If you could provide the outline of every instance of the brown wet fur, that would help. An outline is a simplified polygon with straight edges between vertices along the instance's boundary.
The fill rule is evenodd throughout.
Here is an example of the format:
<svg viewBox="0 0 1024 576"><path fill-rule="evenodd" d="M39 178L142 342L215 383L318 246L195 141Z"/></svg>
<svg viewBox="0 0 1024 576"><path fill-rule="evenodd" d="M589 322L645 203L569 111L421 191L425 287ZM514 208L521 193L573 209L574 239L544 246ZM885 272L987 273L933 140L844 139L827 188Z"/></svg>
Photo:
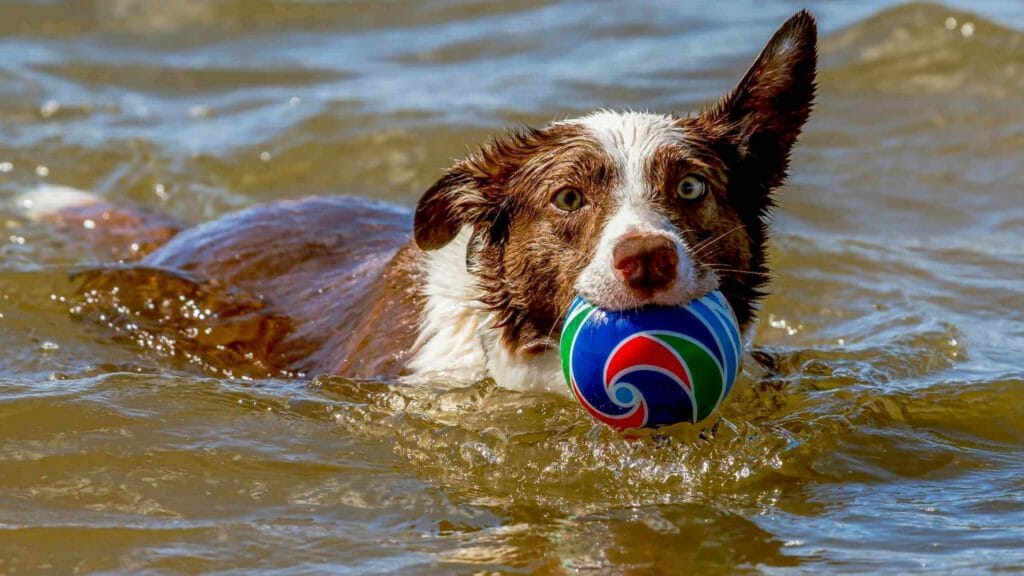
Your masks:
<svg viewBox="0 0 1024 576"><path fill-rule="evenodd" d="M202 367L233 375L293 375L332 373L355 377L387 377L401 374L412 355L424 302L420 291L425 280L417 265L423 252L446 246L464 225L473 228L466 263L478 279L483 301L494 312L504 346L524 359L555 346L562 318L574 295L574 282L593 255L603 225L616 207L612 191L621 176L598 142L578 125L556 124L544 129L521 128L499 137L454 166L422 196L414 213L355 198L316 198L257 207L173 235L174 228L141 220L118 229L114 222L102 224L113 244L130 239L132 227L148 248L170 240L135 264L90 271L81 275L83 297L75 312L100 320L137 342ZM784 182L791 149L811 109L815 89L816 33L813 18L803 11L785 23L734 91L700 115L677 119L687 138L658 150L646 171L649 187L659 193L654 205L679 228L701 273L715 273L743 328L750 326L769 274L765 254L772 191ZM683 201L674 194L676 183L689 173L703 177L709 190L701 200ZM567 186L583 191L585 207L568 213L553 206L552 196Z"/></svg>
<svg viewBox="0 0 1024 576"><path fill-rule="evenodd" d="M104 322L139 344L210 370L234 375L295 376L329 373L363 377L400 374L413 344L421 303L414 286L419 276L412 258L417 249L409 243L410 217L406 211L363 199L340 197L281 202L249 209L185 231L135 264L91 270L80 275L82 297L74 312Z"/></svg>
<svg viewBox="0 0 1024 576"><path fill-rule="evenodd" d="M61 233L89 246L93 252L103 257L123 261L133 261L142 258L167 242L186 226L180 222L166 215L136 207L123 207L104 202L99 202L65 209L56 214L45 216L44 220ZM92 222L93 228L86 227L86 222Z"/></svg>
<svg viewBox="0 0 1024 576"><path fill-rule="evenodd" d="M554 345L561 318L575 294L572 284L587 262L600 233L601 215L614 208L609 195L617 177L613 163L602 152L601 146L579 126L558 125L542 130L525 128L511 132L485 145L479 152L452 168L443 180L458 182L457 186L431 190L417 208L417 243L424 248L450 241L460 225L467 224L475 229L470 251L471 271L478 276L484 303L497 313L497 326L502 329L502 340L511 350L525 354L540 352ZM551 205L551 196L565 187L577 188L587 194L592 204L576 212L566 213ZM429 243L421 240L421 232L433 226L436 219L445 222L444 237L432 235Z"/></svg>

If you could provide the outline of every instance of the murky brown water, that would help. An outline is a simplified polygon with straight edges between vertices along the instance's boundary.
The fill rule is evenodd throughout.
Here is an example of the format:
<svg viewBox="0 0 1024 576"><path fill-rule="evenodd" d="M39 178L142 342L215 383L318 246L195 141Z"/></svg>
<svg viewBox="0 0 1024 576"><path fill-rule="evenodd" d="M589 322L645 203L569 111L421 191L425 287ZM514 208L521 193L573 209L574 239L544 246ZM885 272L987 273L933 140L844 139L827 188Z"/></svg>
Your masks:
<svg viewBox="0 0 1024 576"><path fill-rule="evenodd" d="M0 553L0 573L51 571L286 573L590 572L607 573L866 571L965 573L1024 568L1024 36L1024 6L1017 0L958 2L975 14L932 5L892 6L883 0L813 4L824 32L820 103L797 153L791 184L781 193L773 254L778 277L757 331L756 348L771 369L750 361L714 435L683 427L654 440L628 441L595 424L569 400L504 392L487 383L417 387L339 379L238 381L198 375L70 317L70 273L93 258L85 249L21 218L12 199L43 182L93 190L115 200L139 202L196 223L253 203L308 194L358 193L409 205L451 159L508 121L540 122L601 106L685 110L699 106L727 88L796 3L743 1L707 10L679 1L633 3L471 0L307 2L278 0L21 2L0 5Z"/></svg>

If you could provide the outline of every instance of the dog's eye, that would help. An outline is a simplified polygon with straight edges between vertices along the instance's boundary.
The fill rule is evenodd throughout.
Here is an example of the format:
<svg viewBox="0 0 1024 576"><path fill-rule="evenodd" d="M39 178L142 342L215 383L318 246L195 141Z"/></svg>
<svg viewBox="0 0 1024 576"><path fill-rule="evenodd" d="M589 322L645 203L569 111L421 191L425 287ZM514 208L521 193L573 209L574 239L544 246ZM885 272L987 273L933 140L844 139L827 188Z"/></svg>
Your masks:
<svg viewBox="0 0 1024 576"><path fill-rule="evenodd" d="M551 201L558 209L569 212L579 210L584 204L584 198L582 192L575 188L567 187L559 190L554 194Z"/></svg>
<svg viewBox="0 0 1024 576"><path fill-rule="evenodd" d="M682 199L688 201L698 200L704 196L706 192L706 186L704 180L697 176L690 174L681 179L677 185L676 192L677 196Z"/></svg>

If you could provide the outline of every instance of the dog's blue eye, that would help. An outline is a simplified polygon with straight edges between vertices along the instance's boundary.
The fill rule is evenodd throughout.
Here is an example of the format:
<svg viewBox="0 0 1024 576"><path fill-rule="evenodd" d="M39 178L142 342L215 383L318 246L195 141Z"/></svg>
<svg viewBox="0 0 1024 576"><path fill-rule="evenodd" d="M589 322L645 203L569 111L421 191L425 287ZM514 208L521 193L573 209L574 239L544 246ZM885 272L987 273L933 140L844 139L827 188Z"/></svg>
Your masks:
<svg viewBox="0 0 1024 576"><path fill-rule="evenodd" d="M678 182L677 186L676 193L679 198L688 201L693 201L702 198L706 192L706 186L704 180L697 176L693 175L687 175Z"/></svg>
<svg viewBox="0 0 1024 576"><path fill-rule="evenodd" d="M558 209L569 212L579 210L584 204L584 198L582 192L575 188L567 187L557 191L552 198L552 202Z"/></svg>

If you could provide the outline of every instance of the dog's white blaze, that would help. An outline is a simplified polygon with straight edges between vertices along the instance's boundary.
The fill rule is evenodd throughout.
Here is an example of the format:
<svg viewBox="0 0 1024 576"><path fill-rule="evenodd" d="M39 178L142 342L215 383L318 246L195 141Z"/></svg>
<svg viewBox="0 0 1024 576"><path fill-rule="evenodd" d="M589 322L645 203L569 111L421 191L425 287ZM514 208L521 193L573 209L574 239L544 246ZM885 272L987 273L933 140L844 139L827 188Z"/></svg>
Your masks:
<svg viewBox="0 0 1024 576"><path fill-rule="evenodd" d="M654 154L661 146L681 141L685 135L684 130L676 125L673 119L667 115L630 112L601 111L569 122L582 125L595 137L616 165L622 175L621 183L614 192L623 204L642 203L650 199L653 193L645 174Z"/></svg>
<svg viewBox="0 0 1024 576"><path fill-rule="evenodd" d="M655 209L652 202L657 191L645 176L656 151L664 145L677 144L685 139L686 133L669 116L631 112L621 113L604 111L569 122L583 125L599 141L622 175L619 184L614 191L619 206L603 227L594 256L576 281L576 290L591 302L605 308L622 309L649 303L668 305L681 304L708 291L707 278L702 282L698 279L697 270L679 230L662 214ZM667 289L656 293L652 299L641 302L622 281L614 268L612 255L615 246L623 236L632 233L650 234L664 237L672 242L678 255L677 280Z"/></svg>

